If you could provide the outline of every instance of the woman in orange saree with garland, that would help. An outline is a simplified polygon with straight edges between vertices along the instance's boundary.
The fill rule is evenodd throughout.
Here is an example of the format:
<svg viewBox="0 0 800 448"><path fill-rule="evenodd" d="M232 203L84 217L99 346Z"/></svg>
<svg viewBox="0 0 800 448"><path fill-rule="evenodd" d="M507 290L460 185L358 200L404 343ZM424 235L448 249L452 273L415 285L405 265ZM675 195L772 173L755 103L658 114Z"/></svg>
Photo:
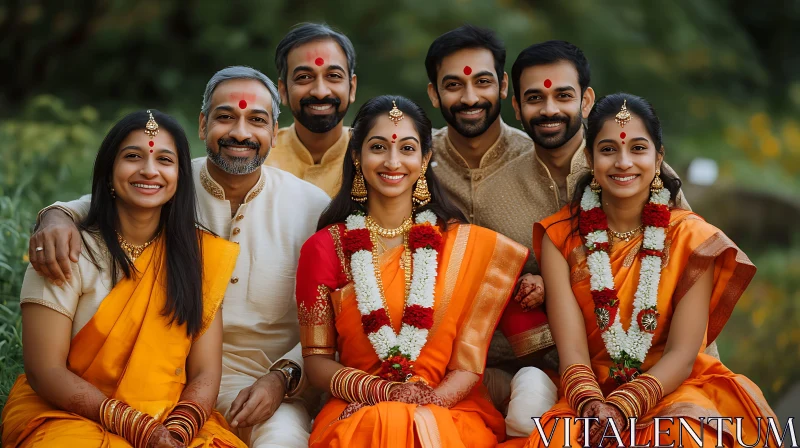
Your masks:
<svg viewBox="0 0 800 448"><path fill-rule="evenodd" d="M213 409L220 383L222 339L221 304L238 252L238 246L195 228L194 195L188 141L175 119L155 111L131 113L114 126L99 150L94 173L92 203L88 218L81 224L84 249L78 261L72 263L70 279L60 286L48 282L29 267L22 287L23 343L26 374L20 375L10 392L2 417L2 445L6 447L246 447L228 429L225 419ZM52 248L39 246L32 257Z"/></svg>
<svg viewBox="0 0 800 448"><path fill-rule="evenodd" d="M542 431L534 430L528 441L513 441L514 446L540 447L590 444L655 446L681 442L689 446L717 446L719 436L721 446L764 445L767 435L767 417L776 417L757 386L746 377L732 373L717 359L704 353L705 347L717 337L757 269L746 256L725 234L690 211L668 208L667 203L680 184L656 170L663 157L660 124L647 101L628 94L614 94L598 101L589 117L587 147L594 170L591 187L587 178L575 202L534 226L534 251L542 262L547 290L548 311L561 361L560 401L540 419ZM569 436L565 434L565 420L579 417L598 418L588 428L572 423ZM734 420L720 421L716 417L741 418L741 423L734 426ZM674 418L670 421L654 422L658 418ZM634 231L614 232L615 227ZM624 132L611 118L624 125ZM618 434L609 426L612 421Z"/></svg>
<svg viewBox="0 0 800 448"><path fill-rule="evenodd" d="M480 380L490 339L508 301L528 251L509 239L487 229L458 223L461 214L446 201L436 180L425 168L430 156L430 124L420 107L403 97L378 97L366 102L355 119L350 151L345 159L344 187L320 220L321 230L309 239L301 250L297 278L297 295L303 354L311 383L333 394L315 419L309 446L330 447L494 446L506 436L503 418L492 404ZM366 195L366 213L352 213L353 207ZM380 226L393 223L390 204L397 205L393 230ZM412 222L412 189L418 207ZM345 213L335 214L340 203ZM398 115L406 119L393 122Z"/></svg>

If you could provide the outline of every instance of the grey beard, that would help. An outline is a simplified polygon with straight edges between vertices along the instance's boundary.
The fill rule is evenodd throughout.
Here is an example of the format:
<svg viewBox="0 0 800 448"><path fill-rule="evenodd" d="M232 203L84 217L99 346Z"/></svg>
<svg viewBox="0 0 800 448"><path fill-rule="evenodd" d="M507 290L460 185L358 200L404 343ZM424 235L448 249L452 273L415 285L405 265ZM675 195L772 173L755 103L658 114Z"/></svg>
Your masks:
<svg viewBox="0 0 800 448"><path fill-rule="evenodd" d="M258 154L251 159L243 157L236 157L229 159L224 158L220 152L214 153L207 144L206 148L208 159L224 172L234 175L242 175L249 174L259 169L264 162L269 152L262 157L261 158Z"/></svg>

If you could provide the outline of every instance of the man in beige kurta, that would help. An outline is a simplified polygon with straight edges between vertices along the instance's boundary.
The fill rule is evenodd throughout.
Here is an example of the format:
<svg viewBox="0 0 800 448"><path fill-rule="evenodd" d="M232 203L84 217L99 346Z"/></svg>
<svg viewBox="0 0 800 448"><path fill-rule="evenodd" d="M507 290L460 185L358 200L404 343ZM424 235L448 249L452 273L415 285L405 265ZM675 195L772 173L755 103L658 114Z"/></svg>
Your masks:
<svg viewBox="0 0 800 448"><path fill-rule="evenodd" d="M266 160L266 164L289 172L317 186L332 197L340 190L343 160L350 138L349 129L344 126L342 121L349 107L355 99L357 80L355 73L355 50L349 39L343 34L323 24L303 23L293 28L277 46L275 60L279 75L278 86L282 104L289 107L295 120L291 126L280 129L277 135L277 143Z"/></svg>

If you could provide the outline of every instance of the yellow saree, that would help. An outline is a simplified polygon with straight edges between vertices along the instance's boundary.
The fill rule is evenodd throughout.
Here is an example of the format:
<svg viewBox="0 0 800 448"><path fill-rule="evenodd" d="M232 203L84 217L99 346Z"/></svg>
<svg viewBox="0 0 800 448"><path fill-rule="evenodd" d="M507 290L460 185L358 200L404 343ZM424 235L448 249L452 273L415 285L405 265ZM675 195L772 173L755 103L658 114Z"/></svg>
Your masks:
<svg viewBox="0 0 800 448"><path fill-rule="evenodd" d="M71 341L67 367L74 373L95 386L107 396L120 400L160 421L164 420L178 401L186 383L186 360L193 341L186 333L185 325L170 324L162 314L166 299L163 275L159 275L158 251L165 249L162 238L144 251L135 263L139 275L119 281L100 305L96 313ZM19 376L9 395L3 414L2 445L6 447L130 447L126 440L105 430L99 423L53 407L33 392L24 374ZM203 331L208 328L220 306L238 254L238 246L203 232ZM226 421L215 411L189 447L246 447L228 429Z"/></svg>

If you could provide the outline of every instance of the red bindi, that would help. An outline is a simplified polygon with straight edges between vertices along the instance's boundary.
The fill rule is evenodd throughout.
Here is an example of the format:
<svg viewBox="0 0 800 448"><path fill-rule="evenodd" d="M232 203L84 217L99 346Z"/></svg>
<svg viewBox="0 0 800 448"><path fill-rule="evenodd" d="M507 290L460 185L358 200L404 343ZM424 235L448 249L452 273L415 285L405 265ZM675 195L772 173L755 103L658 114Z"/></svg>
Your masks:
<svg viewBox="0 0 800 448"><path fill-rule="evenodd" d="M620 138L622 139L626 138L626 134L625 132L621 132L620 134Z"/></svg>
<svg viewBox="0 0 800 448"><path fill-rule="evenodd" d="M315 64L318 66L322 66L324 63L324 59L320 57L319 57L315 59Z"/></svg>
<svg viewBox="0 0 800 448"><path fill-rule="evenodd" d="M463 70L463 73L466 75L470 75L472 72L472 68L469 66L465 66Z"/></svg>
<svg viewBox="0 0 800 448"><path fill-rule="evenodd" d="M392 137L393 140L396 140L397 139L397 135L395 134L393 134Z"/></svg>
<svg viewBox="0 0 800 448"><path fill-rule="evenodd" d="M624 145L625 143L624 139L621 143L622 144Z"/></svg>
<svg viewBox="0 0 800 448"><path fill-rule="evenodd" d="M155 151L151 149L149 152L150 152L151 154Z"/></svg>
<svg viewBox="0 0 800 448"><path fill-rule="evenodd" d="M150 147L154 147L154 141L150 140L152 141L149 141L148 143Z"/></svg>
<svg viewBox="0 0 800 448"><path fill-rule="evenodd" d="M240 109L246 109L247 107L247 102L243 99L239 101L239 105L238 103Z"/></svg>
<svg viewBox="0 0 800 448"><path fill-rule="evenodd" d="M544 82L544 87L546 88L550 88L552 85L552 81L550 79L546 79Z"/></svg>

